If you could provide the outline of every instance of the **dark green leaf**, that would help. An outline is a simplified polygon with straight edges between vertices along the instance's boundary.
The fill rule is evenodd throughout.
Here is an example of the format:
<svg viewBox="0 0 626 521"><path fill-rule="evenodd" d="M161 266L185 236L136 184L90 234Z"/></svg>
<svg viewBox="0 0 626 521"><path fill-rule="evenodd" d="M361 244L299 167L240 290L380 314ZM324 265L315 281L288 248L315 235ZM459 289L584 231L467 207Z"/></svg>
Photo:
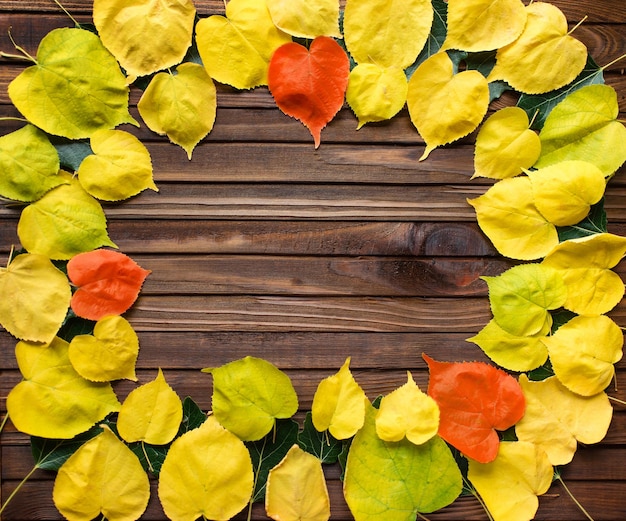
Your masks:
<svg viewBox="0 0 626 521"><path fill-rule="evenodd" d="M585 219L573 226L561 227L557 228L559 240L561 242L568 240L590 236L595 234L607 232L607 216L604 207L604 200L601 200L600 202L592 206L589 213Z"/></svg>
<svg viewBox="0 0 626 521"><path fill-rule="evenodd" d="M424 47L413 64L406 69L407 78L410 78L417 67L432 55L439 51L447 35L447 3L442 0L433 0L432 4L434 9L434 17L430 32Z"/></svg>
<svg viewBox="0 0 626 521"><path fill-rule="evenodd" d="M344 480L346 468L347 459L353 438L346 439L348 440L343 440L342 445L342 449L338 457L338 462L341 468L341 472L340 479L343 483Z"/></svg>
<svg viewBox="0 0 626 521"><path fill-rule="evenodd" d="M77 316L72 312L70 312L62 326L56 335L69 343L75 336L92 334L95 326L95 322Z"/></svg>
<svg viewBox="0 0 626 521"><path fill-rule="evenodd" d="M207 416L195 402L192 398L186 397L183 401L183 418L177 437L189 431L201 426L205 421Z"/></svg>
<svg viewBox="0 0 626 521"><path fill-rule="evenodd" d="M577 314L568 310L564 309L560 309L551 313L552 321L551 334L553 334L562 326L569 322L573 318L577 316Z"/></svg>
<svg viewBox="0 0 626 521"><path fill-rule="evenodd" d="M131 450L137 456L145 470L151 472L155 477L159 477L160 470L171 444L163 445L152 445L142 442L135 442L128 445Z"/></svg>
<svg viewBox="0 0 626 521"><path fill-rule="evenodd" d="M534 381L541 381L546 379L554 375L554 374L550 360L548 360L544 365L527 373L529 380Z"/></svg>
<svg viewBox="0 0 626 521"><path fill-rule="evenodd" d="M298 445L307 452L314 455L320 459L322 463L326 463L330 464L336 462L343 448L342 442L333 437L328 431L322 432L317 431L313 425L311 412L308 412L305 418L303 431L298 434Z"/></svg>
<svg viewBox="0 0 626 521"><path fill-rule="evenodd" d="M93 154L93 152L88 142L81 140L71 140L63 137L48 135L51 142L56 149L59 156L61 167L72 172L78 170L81 163L86 156Z"/></svg>
<svg viewBox="0 0 626 521"><path fill-rule="evenodd" d="M31 451L37 468L48 470L57 471L66 460L83 444L102 432L102 428L95 426L71 439L49 439L31 436Z"/></svg>

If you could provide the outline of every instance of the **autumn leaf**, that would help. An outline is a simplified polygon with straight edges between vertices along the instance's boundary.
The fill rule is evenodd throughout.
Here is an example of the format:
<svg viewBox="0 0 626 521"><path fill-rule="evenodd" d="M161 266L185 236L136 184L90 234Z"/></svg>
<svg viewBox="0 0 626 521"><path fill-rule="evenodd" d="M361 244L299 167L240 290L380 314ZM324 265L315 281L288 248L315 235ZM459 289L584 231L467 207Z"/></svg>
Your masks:
<svg viewBox="0 0 626 521"><path fill-rule="evenodd" d="M20 254L14 258L7 268L0 268L0 293L3 297L0 301L0 324L11 334L19 339L35 342L51 343L65 319L71 297L71 289L66 276L45 256L34 254Z"/></svg>
<svg viewBox="0 0 626 521"><path fill-rule="evenodd" d="M92 381L101 382L122 379L128 379L136 381L135 366L139 350L139 341L136 333L130 323L122 317L117 315L110 315L100 319L95 325L93 335L77 335L71 340L69 348L69 357L73 366L82 377Z"/></svg>
<svg viewBox="0 0 626 521"><path fill-rule="evenodd" d="M572 82L584 68L587 60L587 50L584 44L569 34L566 17L557 6L544 2L536 2L526 6L527 16L526 24L522 33L515 41L499 49L496 54L496 64L488 77L488 81L504 80L516 90L528 94L536 94L548 92L562 87Z"/></svg>
<svg viewBox="0 0 626 521"><path fill-rule="evenodd" d="M313 398L312 409L312 420L316 429L321 432L327 430L337 439L344 439L352 437L362 426L364 421L366 397L365 393L355 380L349 368L350 358L349 356L337 373L324 379L319 383Z"/></svg>
<svg viewBox="0 0 626 521"><path fill-rule="evenodd" d="M104 426L102 433L83 444L60 468L54 482L53 499L56 507L69 521L89 521L101 515L110 521L132 521L139 518L144 512L147 506L150 494L150 486L147 476L136 457L129 448L116 437L109 427Z"/></svg>
<svg viewBox="0 0 626 521"><path fill-rule="evenodd" d="M253 488L253 478L252 465L248 451L241 440L221 426L214 416L209 416L201 426L182 435L173 442L161 469L158 486L158 494L165 514L171 519L179 521L194 521L199 517L219 521L226 521L243 509L250 499Z"/></svg>
<svg viewBox="0 0 626 521"><path fill-rule="evenodd" d="M468 70L455 74L453 62L445 52L439 52L426 60L417 68L409 81L407 103L411 120L426 143L426 148L420 160L424 160L436 147L449 143L467 135L477 128L487 111L489 100L489 88L485 77L476 70Z"/></svg>
<svg viewBox="0 0 626 521"><path fill-rule="evenodd" d="M132 83L138 76L144 76L175 65L182 61L191 43L196 11L192 0L93 0L93 20L104 45L115 57L128 74L128 83Z"/></svg>
<svg viewBox="0 0 626 521"><path fill-rule="evenodd" d="M95 130L112 128L123 123L137 124L128 111L128 100L129 92L125 79L115 59L104 47L98 37L90 31L74 28L59 28L51 31L40 41L35 64L21 72L9 85L8 92L13 104L31 123L50 134L76 139L89 137ZM66 101L71 99L71 110Z"/></svg>
<svg viewBox="0 0 626 521"><path fill-rule="evenodd" d="M137 298L143 282L150 272L140 267L129 257L119 252L105 249L101 249L77 255L70 260L67 265L68 277L78 288L72 297L71 306L74 312L80 317L96 321L108 315L121 315L131 307Z"/></svg>
<svg viewBox="0 0 626 521"><path fill-rule="evenodd" d="M71 365L68 354L69 344L59 338L55 338L51 343L42 345L21 341L16 345L16 356L19 368L24 379L13 388L7 398L7 409L13 423L18 430L34 436L69 439L86 430L109 414L119 410L120 405L109 383L95 383L87 381L78 374Z"/></svg>
<svg viewBox="0 0 626 521"><path fill-rule="evenodd" d="M137 105L140 115L150 129L160 135L167 135L171 142L180 146L187 152L188 159L190 159L194 148L213 128L216 115L216 90L214 82L201 65L190 63L183 63L177 67L176 73L164 72L155 75L142 95Z"/></svg>
<svg viewBox="0 0 626 521"><path fill-rule="evenodd" d="M271 363L259 358L248 356L216 368L206 368L201 371L213 374L212 408L217 421L244 441L254 441L262 438L274 427L276 418L289 418L297 411L298 405L297 395L288 376Z"/></svg>
<svg viewBox="0 0 626 521"><path fill-rule="evenodd" d="M490 365L479 362L453 363L436 361L424 354L423 358L427 362L430 374L428 393L439 405L440 413L439 435L469 458L484 463L492 461L496 458L500 441L496 430L503 431L514 425L524 415L525 403L522 391L517 381L505 372Z"/></svg>
<svg viewBox="0 0 626 521"><path fill-rule="evenodd" d="M314 39L320 36L342 38L339 28L339 10L340 6L338 0L318 0L311 2L304 0L265 0L273 22L278 28L288 34L299 38Z"/></svg>
<svg viewBox="0 0 626 521"><path fill-rule="evenodd" d="M279 521L325 521L330 518L330 501L321 462L318 458L304 451L297 445L293 445L280 463L270 470L267 485L267 492L265 498L265 506L267 515L272 519Z"/></svg>
<svg viewBox="0 0 626 521"><path fill-rule="evenodd" d="M554 376L541 381L531 381L523 374L518 378L527 404L525 415L516 426L515 431L519 440L534 443L545 451L552 465L565 465L571 461L577 448L577 442L587 445L600 442L606 436L613 414L613 409L606 394L600 393L590 397L584 397L571 392Z"/></svg>
<svg viewBox="0 0 626 521"><path fill-rule="evenodd" d="M284 113L301 121L310 131L314 139L315 147L320 147L321 131L333 118L342 107L349 77L349 60L343 49L332 39L322 35L312 42L309 49L295 42L285 44L276 50L270 61L268 75L268 86L277 105Z"/></svg>

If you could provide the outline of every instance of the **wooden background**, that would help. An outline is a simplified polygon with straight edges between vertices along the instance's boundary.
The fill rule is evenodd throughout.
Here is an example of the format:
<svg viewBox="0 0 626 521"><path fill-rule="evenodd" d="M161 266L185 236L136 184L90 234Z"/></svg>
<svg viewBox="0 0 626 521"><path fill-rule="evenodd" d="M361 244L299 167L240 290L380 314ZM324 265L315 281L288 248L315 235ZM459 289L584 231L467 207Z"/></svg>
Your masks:
<svg viewBox="0 0 626 521"><path fill-rule="evenodd" d="M183 150L143 129L130 129L145 141L152 155L159 193L146 193L122 204L106 204L111 238L143 267L153 270L134 309L126 315L138 331L141 345L138 375L143 383L155 377L157 366L182 397L189 395L206 410L210 407L211 377L198 371L252 354L269 360L290 374L300 398L299 420L309 408L318 381L335 372L349 355L354 375L371 399L404 383L408 368L425 390L428 376L421 352L441 360L486 360L480 349L464 340L479 331L491 318L484 284L478 276L498 274L511 264L498 256L476 225L474 212L465 199L483 193L489 182L471 179L473 135L456 145L434 151L426 162L417 162L424 148L405 110L389 122L367 126L356 132L356 119L346 106L322 134L322 144L317 151L305 127L278 111L266 88L241 93L219 86L217 119L213 133L195 150L190 163ZM593 448L581 448L562 476L596 521L626 520L626 408L618 406L607 439ZM554 0L573 24L589 16L575 32L601 66L626 53L626 2L622 0ZM53 28L72 25L51 0L0 0L0 50L14 52L7 32L33 56L42 37ZM54 474L38 470L6 511L4 520L60 520L51 498ZM3 501L32 466L28 439L8 424L1 436L1 489ZM557 484L541 500L537 519L558 521L586 519ZM611 231L626 236L625 168L609 187L606 201ZM4 397L20 379L14 358L14 338L0 331L0 405L4 416ZM466 496L440 512L427 516L432 520L487 520L476 499ZM16 227L20 209L7 203L0 206L0 253L3 260L17 241ZM24 66L16 61L0 61L0 116L17 116L5 88ZM327 469L333 520L351 519L342 495L338 468ZM626 60L606 70L606 82L618 89L622 119L626 118ZM63 5L80 21L90 21L90 0L65 0ZM224 12L223 0L196 0L199 16ZM144 520L164 519L154 488ZM619 363L616 397L626 400L626 362ZM626 304L610 314L622 326L626 326ZM21 127L20 123L0 121L0 135ZM115 387L123 397L133 386L123 382ZM498 108L516 101L507 95L491 108ZM254 518L264 519L263 507L255 505ZM132 114L140 93L131 92ZM616 269L626 277L626 262Z"/></svg>

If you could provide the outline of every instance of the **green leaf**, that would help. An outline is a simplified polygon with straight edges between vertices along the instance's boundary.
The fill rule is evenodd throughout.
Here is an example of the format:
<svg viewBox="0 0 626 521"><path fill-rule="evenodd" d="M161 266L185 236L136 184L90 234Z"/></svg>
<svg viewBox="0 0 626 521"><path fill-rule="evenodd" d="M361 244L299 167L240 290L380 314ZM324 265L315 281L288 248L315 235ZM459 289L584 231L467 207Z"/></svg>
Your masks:
<svg viewBox="0 0 626 521"><path fill-rule="evenodd" d="M337 462L339 456L343 449L343 443L332 436L328 431L320 432L316 430L313 424L311 411L306 413L303 431L298 434L298 445L304 450L314 455L324 463L330 464Z"/></svg>
<svg viewBox="0 0 626 521"><path fill-rule="evenodd" d="M131 451L136 455L145 471L152 473L155 477L159 476L161 468L169 450L171 444L163 445L154 445L139 441L128 444Z"/></svg>
<svg viewBox="0 0 626 521"><path fill-rule="evenodd" d="M203 424L207 417L207 416L191 397L186 397L183 401L183 418L177 437L184 433L194 429Z"/></svg>
<svg viewBox="0 0 626 521"><path fill-rule="evenodd" d="M61 167L71 171L77 171L84 158L94 153L87 140L72 140L58 136L50 136L50 141L57 151L60 161Z"/></svg>
<svg viewBox="0 0 626 521"><path fill-rule="evenodd" d="M57 471L68 458L81 446L86 442L102 432L102 427L95 426L85 432L80 434L71 439L53 439L31 436L31 451L37 468L46 470Z"/></svg>
<svg viewBox="0 0 626 521"><path fill-rule="evenodd" d="M434 17L430 32L424 47L418 55L414 63L406 69L407 78L410 78L417 67L432 55L439 51L447 35L447 3L443 0L433 0L432 3L434 11Z"/></svg>
<svg viewBox="0 0 626 521"><path fill-rule="evenodd" d="M559 242L584 237L595 234L607 232L607 215L604 206L604 198L600 202L592 206L589 213L585 219L575 225L563 227L557 227Z"/></svg>

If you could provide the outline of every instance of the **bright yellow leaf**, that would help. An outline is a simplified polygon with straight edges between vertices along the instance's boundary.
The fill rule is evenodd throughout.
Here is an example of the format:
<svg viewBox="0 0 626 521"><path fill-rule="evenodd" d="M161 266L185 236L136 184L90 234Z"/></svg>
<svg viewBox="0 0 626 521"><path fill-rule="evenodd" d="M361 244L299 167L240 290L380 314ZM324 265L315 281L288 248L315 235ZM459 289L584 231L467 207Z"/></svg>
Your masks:
<svg viewBox="0 0 626 521"><path fill-rule="evenodd" d="M54 339L66 316L71 297L71 289L67 277L55 267L47 257L35 254L21 254L14 258L7 268L0 268L0 323L9 333L19 339L35 342L49 343Z"/></svg>
<svg viewBox="0 0 626 521"><path fill-rule="evenodd" d="M522 374L519 379L526 402L526 411L524 417L516 424L515 431L518 439L534 443L545 450L552 465L564 465L572 461L578 442L585 444L592 444L600 442L606 434L612 419L613 409L606 394L600 393L590 397L584 397L573 393L563 386L555 376L541 381L530 381L526 375Z"/></svg>
<svg viewBox="0 0 626 521"><path fill-rule="evenodd" d="M137 105L140 115L150 129L160 135L167 135L172 142L182 147L187 153L190 160L194 147L212 130L216 115L216 90L214 82L201 65L190 63L183 63L177 67L176 74L165 72L159 73L153 78L143 94Z"/></svg>
<svg viewBox="0 0 626 521"><path fill-rule="evenodd" d="M362 389L355 380L349 368L350 358L349 356L336 374L326 378L319 383L313 398L312 409L312 418L315 428L321 432L328 429L333 436L338 439L346 439L352 437L364 424L366 396Z"/></svg>
<svg viewBox="0 0 626 521"><path fill-rule="evenodd" d="M349 52L357 64L376 64L382 69L389 67L404 69L413 64L428 38L434 16L434 11L430 0L406 0L402 2L390 2L386 0L348 0L346 4L343 21L344 41Z"/></svg>
<svg viewBox="0 0 626 521"><path fill-rule="evenodd" d="M267 76L270 59L275 50L282 45L291 41L291 37L276 27L270 16L266 2L262 0L230 0L226 6L226 16L214 15L199 21L196 27L196 36L198 48L204 66L213 80L230 85L238 89L248 89L267 84ZM290 0L290 5L297 2Z"/></svg>
<svg viewBox="0 0 626 521"><path fill-rule="evenodd" d="M122 442L114 434L107 426L103 426L103 432L85 443L60 467L54 483L53 498L55 505L63 516L70 521L89 521L101 515L109 521L134 521L143 514L147 506L150 494L150 486L148 477L135 454Z"/></svg>
<svg viewBox="0 0 626 521"><path fill-rule="evenodd" d="M383 68L375 64L364 63L356 66L350 71L348 86L346 93L346 100L358 119L357 130L367 123L390 119L402 109L406 101L407 96L408 84L404 71L397 67L389 67Z"/></svg>
<svg viewBox="0 0 626 521"><path fill-rule="evenodd" d="M139 350L139 341L136 333L128 321L119 315L112 315L103 318L95 324L93 335L77 335L71 340L69 348L69 357L73 366L81 376L92 381L110 381L120 379L136 380L135 365Z"/></svg>
<svg viewBox="0 0 626 521"><path fill-rule="evenodd" d="M87 193L98 199L109 201L119 201L135 195L148 188L158 191L153 179L153 174L151 158L149 152L140 140L128 132L117 130L98 130L91 135L90 143L93 154L86 156L80 165L77 174L81 185Z"/></svg>
<svg viewBox="0 0 626 521"><path fill-rule="evenodd" d="M547 347L554 372L556 376L563 385L571 391L583 396L592 396L601 392L609 385L615 374L614 364L621 360L623 354L622 350L624 342L623 334L619 326L615 322L605 315L597 316L576 316L562 326L551 336L541 339Z"/></svg>
<svg viewBox="0 0 626 521"><path fill-rule="evenodd" d="M269 471L265 500L266 513L272 519L279 521L327 521L330 517L330 501L321 462L318 458L300 449L298 445L293 445L281 462Z"/></svg>
<svg viewBox="0 0 626 521"><path fill-rule="evenodd" d="M447 22L448 26L447 34L441 50L457 49L469 52L476 52L494 50L509 44L518 38L525 27L527 16L524 4L519 0L448 0Z"/></svg>
<svg viewBox="0 0 626 521"><path fill-rule="evenodd" d="M213 416L209 416L200 427L183 434L172 443L160 471L158 493L165 514L174 521L195 521L201 516L207 519L218 521L226 521L242 510L248 503L252 494L254 477L250 455L242 441L221 426Z"/></svg>
<svg viewBox="0 0 626 521"><path fill-rule="evenodd" d="M475 208L479 226L492 242L498 251L503 255L510 258L522 260L532 260L542 258L553 249L559 242L558 236L555 226L546 219L537 209L534 204L531 182L529 178L520 176L499 181L489 188L486 193L474 199L468 200L469 204Z"/></svg>
<svg viewBox="0 0 626 521"><path fill-rule="evenodd" d="M55 338L51 343L43 345L20 341L16 347L16 358L24 380L16 385L7 397L7 409L13 423L17 429L30 435L48 438L69 439L87 430L110 413L119 411L120 405L110 384L89 382L80 376L71 365L68 354L69 344L60 338Z"/></svg>
<svg viewBox="0 0 626 521"><path fill-rule="evenodd" d="M284 32L295 37L313 39L319 36L326 36L340 38L342 37L339 27L339 0L316 0L312 2L308 0L265 0L274 24Z"/></svg>
<svg viewBox="0 0 626 521"><path fill-rule="evenodd" d="M493 462L482 464L470 459L468 477L482 498L494 521L528 521L533 519L538 508L538 496L544 494L550 487L553 476L553 468L546 454L543 449L529 442L522 441L512 442L505 441L500 443L498 456Z"/></svg>
<svg viewBox="0 0 626 521"><path fill-rule="evenodd" d="M132 83L138 76L144 76L175 65L182 61L191 43L196 11L192 0L93 0L93 20L104 45L116 58L128 74L128 82Z"/></svg>
<svg viewBox="0 0 626 521"><path fill-rule="evenodd" d="M523 336L514 335L501 328L495 320L491 320L478 334L468 339L480 347L490 359L503 368L516 372L529 371L537 368L544 364L548 358L548 353L547 349L540 339L546 334L541 331L537 335Z"/></svg>
<svg viewBox="0 0 626 521"><path fill-rule="evenodd" d="M496 179L503 179L521 174L523 170L531 167L538 159L541 149L541 143L537 134L529 128L530 124L526 112L518 107L506 107L496 112L487 119L480 128L476 140L474 163L475 172L473 177L484 177Z"/></svg>
<svg viewBox="0 0 626 521"><path fill-rule="evenodd" d="M439 426L439 408L436 402L429 396L421 391L415 382L410 372L407 372L407 383L383 398L376 416L376 432L383 441L397 442L406 437L409 441L417 445L425 443L437 434Z"/></svg>
<svg viewBox="0 0 626 521"><path fill-rule="evenodd" d="M476 129L486 114L489 102L489 89L485 77L476 70L468 70L455 74L453 63L446 52L439 52L426 60L416 69L409 82L407 100L408 108L411 120L426 143L426 148L420 160L426 159L430 152L439 146L449 143L467 135Z"/></svg>

